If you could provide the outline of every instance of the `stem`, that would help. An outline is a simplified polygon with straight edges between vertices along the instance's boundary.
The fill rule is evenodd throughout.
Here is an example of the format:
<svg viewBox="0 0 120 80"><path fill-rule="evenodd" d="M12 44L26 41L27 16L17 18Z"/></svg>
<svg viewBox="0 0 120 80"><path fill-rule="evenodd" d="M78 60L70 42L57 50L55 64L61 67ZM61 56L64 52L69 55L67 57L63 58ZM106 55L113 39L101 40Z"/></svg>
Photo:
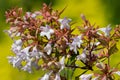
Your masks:
<svg viewBox="0 0 120 80"><path fill-rule="evenodd" d="M110 66L110 60L109 49L109 44L107 49L108 51L108 66Z"/></svg>
<svg viewBox="0 0 120 80"><path fill-rule="evenodd" d="M110 67L110 56L108 54L108 64Z"/></svg>

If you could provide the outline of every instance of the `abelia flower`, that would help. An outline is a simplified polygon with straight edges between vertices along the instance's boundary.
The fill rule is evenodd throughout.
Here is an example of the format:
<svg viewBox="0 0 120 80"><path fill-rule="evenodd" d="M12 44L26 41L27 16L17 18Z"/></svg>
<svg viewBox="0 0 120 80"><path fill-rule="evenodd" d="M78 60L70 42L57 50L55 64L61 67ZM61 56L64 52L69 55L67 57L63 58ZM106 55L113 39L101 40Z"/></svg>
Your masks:
<svg viewBox="0 0 120 80"><path fill-rule="evenodd" d="M31 17L34 18L37 16L37 15L33 13L32 15L31 13Z"/></svg>
<svg viewBox="0 0 120 80"><path fill-rule="evenodd" d="M17 56L16 57L10 56L7 58L9 59L9 63L10 63L14 66L12 67L21 68L22 67L22 63L21 65L22 59Z"/></svg>
<svg viewBox="0 0 120 80"><path fill-rule="evenodd" d="M31 63L33 62L30 61L28 62L27 63L24 67L20 68L25 71L28 71L30 74L32 72L31 67Z"/></svg>
<svg viewBox="0 0 120 80"><path fill-rule="evenodd" d="M52 71L51 71L47 73L39 80L49 80L49 78L52 73Z"/></svg>
<svg viewBox="0 0 120 80"><path fill-rule="evenodd" d="M37 46L34 46L32 50L32 52L30 52L30 56L32 57L36 57L34 58L38 59L44 54L37 49Z"/></svg>
<svg viewBox="0 0 120 80"><path fill-rule="evenodd" d="M71 24L70 26L71 19L65 17L64 19L60 19L60 15L62 12L57 11L53 11L50 7L44 4L44 7L40 11L32 13L28 12L24 15L22 14L22 10L13 9L13 10L6 12L7 22L10 23L10 29L6 31L12 39L14 42L12 46L12 50L15 54L15 56L9 56L8 58L10 63L15 67L27 72L32 73L32 67L36 68L37 70L40 69L48 71L40 80L52 80L54 77L54 80L68 79L67 75L63 75L62 71L68 75L69 76L69 71L70 69L74 71L79 68L80 69L86 69L86 71L81 74L80 72L80 76L75 78L79 78L82 80L96 80L100 79L104 80L113 78L115 73L116 74L120 76L120 71L116 71L118 70L114 68L111 68L110 62L109 60L103 64L101 64L105 62L103 60L109 59L111 55L107 53L109 52L113 52L117 49L116 44L117 40L118 41L120 31L119 27L113 34L111 38L110 36L111 28L109 24L106 28L94 28L94 25L91 25L89 21L86 19L84 15L82 15L82 19L84 20L83 26L79 28L81 35L77 35L73 33L75 29L71 29ZM87 70L91 70L94 74L95 78L91 79L93 74L84 74ZM77 65L77 60L79 60L85 65ZM99 57L98 53L103 55L103 57ZM106 37L109 37L109 40L108 39L102 40ZM111 44L114 42L115 46ZM96 72L96 68L97 66L98 70ZM105 44L108 40L108 43L104 45ZM36 16L40 15L40 17ZM84 39L84 43L83 45L83 41ZM84 51L81 53L79 52ZM72 74L71 72L70 75Z"/></svg>
<svg viewBox="0 0 120 80"><path fill-rule="evenodd" d="M83 53L77 56L77 60L81 60L85 63L87 59L87 57L85 51L83 51Z"/></svg>
<svg viewBox="0 0 120 80"><path fill-rule="evenodd" d="M18 54L22 48L22 46L20 45L13 44L12 47L12 51L16 54Z"/></svg>
<svg viewBox="0 0 120 80"><path fill-rule="evenodd" d="M32 13L30 12L26 12L27 17L30 18L28 17L36 18L36 16L41 14L42 13L35 11L37 12ZM24 20L27 20L25 18L24 16Z"/></svg>
<svg viewBox="0 0 120 80"><path fill-rule="evenodd" d="M64 56L60 59L59 63L61 68L60 68L59 72L61 72L65 67L65 56Z"/></svg>
<svg viewBox="0 0 120 80"><path fill-rule="evenodd" d="M19 53L22 48L22 45L23 43L21 39L19 39L15 41L12 46L12 50L15 54Z"/></svg>
<svg viewBox="0 0 120 80"><path fill-rule="evenodd" d="M22 34L20 32L17 32L16 36L18 37Z"/></svg>
<svg viewBox="0 0 120 80"><path fill-rule="evenodd" d="M12 32L11 30L10 30L4 30L4 32L6 32L11 38Z"/></svg>
<svg viewBox="0 0 120 80"><path fill-rule="evenodd" d="M69 24L71 21L71 19L67 19L66 17L63 19L62 19L57 20L61 23L60 28L61 29L65 29L63 28L70 29L70 25Z"/></svg>
<svg viewBox="0 0 120 80"><path fill-rule="evenodd" d="M59 72L58 74L57 72L54 80L61 80Z"/></svg>
<svg viewBox="0 0 120 80"><path fill-rule="evenodd" d="M80 79L83 80L91 80L93 74L84 74L80 76Z"/></svg>
<svg viewBox="0 0 120 80"><path fill-rule="evenodd" d="M27 17L30 17L31 16L31 12L26 12Z"/></svg>
<svg viewBox="0 0 120 80"><path fill-rule="evenodd" d="M70 50L74 50L74 51L77 55L77 47L79 47L80 49L80 47L83 42L81 38L81 35L78 36L74 38L73 37L73 41L70 45Z"/></svg>
<svg viewBox="0 0 120 80"><path fill-rule="evenodd" d="M53 35L54 31L54 30L49 27L51 26L46 25L45 27L43 26L40 27L41 31L40 36L46 36L49 40L50 38L52 33Z"/></svg>
<svg viewBox="0 0 120 80"><path fill-rule="evenodd" d="M120 71L115 71L117 72L113 72L116 74L120 76Z"/></svg>
<svg viewBox="0 0 120 80"><path fill-rule="evenodd" d="M44 47L44 51L47 52L47 55L50 55L52 51L51 43L49 43Z"/></svg>
<svg viewBox="0 0 120 80"><path fill-rule="evenodd" d="M15 37L17 37L21 35L22 34L15 29L18 29L13 27L9 30L4 30L4 32L8 33L9 36L13 39Z"/></svg>
<svg viewBox="0 0 120 80"><path fill-rule="evenodd" d="M18 54L18 55L21 59L25 60L29 59L30 56L29 49L32 47L30 46L27 47L21 50Z"/></svg>
<svg viewBox="0 0 120 80"><path fill-rule="evenodd" d="M110 31L113 29L110 27L110 23L106 28L103 28L97 29L105 33L105 36L110 36ZM100 34L99 32L98 34Z"/></svg>
<svg viewBox="0 0 120 80"><path fill-rule="evenodd" d="M14 42L16 45L22 45L22 41L23 40L19 39Z"/></svg>

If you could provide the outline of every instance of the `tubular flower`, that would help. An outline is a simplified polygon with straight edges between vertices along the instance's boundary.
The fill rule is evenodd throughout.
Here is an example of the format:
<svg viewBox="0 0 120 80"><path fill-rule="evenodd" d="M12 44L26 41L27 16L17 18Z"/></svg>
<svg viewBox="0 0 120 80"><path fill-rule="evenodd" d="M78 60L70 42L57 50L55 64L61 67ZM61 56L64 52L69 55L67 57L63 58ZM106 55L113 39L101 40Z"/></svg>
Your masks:
<svg viewBox="0 0 120 80"><path fill-rule="evenodd" d="M51 26L46 25L46 27L42 26L39 28L43 31L40 33L40 36L46 36L49 40L50 38L52 33L53 35L54 31L54 30L49 27Z"/></svg>

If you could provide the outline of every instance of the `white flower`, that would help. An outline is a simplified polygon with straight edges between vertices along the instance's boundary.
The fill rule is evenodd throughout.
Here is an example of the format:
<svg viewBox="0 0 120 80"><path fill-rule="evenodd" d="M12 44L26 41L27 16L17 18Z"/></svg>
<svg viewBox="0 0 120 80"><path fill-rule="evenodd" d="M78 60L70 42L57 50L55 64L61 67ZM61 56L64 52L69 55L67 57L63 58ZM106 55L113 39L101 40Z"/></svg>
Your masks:
<svg viewBox="0 0 120 80"><path fill-rule="evenodd" d="M37 59L41 58L39 57L42 56L43 53L38 50L36 46L34 46L32 50L32 52L30 52L30 56L33 57L35 57Z"/></svg>
<svg viewBox="0 0 120 80"><path fill-rule="evenodd" d="M23 68L22 66L22 70L27 71L30 73L32 72L31 67L31 61L29 61Z"/></svg>
<svg viewBox="0 0 120 80"><path fill-rule="evenodd" d="M21 45L16 45L15 42L12 46L12 51L16 54L18 54L20 51L22 47Z"/></svg>
<svg viewBox="0 0 120 80"><path fill-rule="evenodd" d="M96 77L91 80L99 80L99 77Z"/></svg>
<svg viewBox="0 0 120 80"><path fill-rule="evenodd" d="M49 78L52 73L52 71L47 73L39 80L49 80Z"/></svg>
<svg viewBox="0 0 120 80"><path fill-rule="evenodd" d="M19 36L21 33L16 30L19 28L15 27L12 27L8 30L4 30L4 32L5 32L13 39L15 36Z"/></svg>
<svg viewBox="0 0 120 80"><path fill-rule="evenodd" d="M56 73L56 76L54 80L61 80L60 75L59 73Z"/></svg>
<svg viewBox="0 0 120 80"><path fill-rule="evenodd" d="M19 31L16 35L17 37L21 35L21 33Z"/></svg>
<svg viewBox="0 0 120 80"><path fill-rule="evenodd" d="M84 50L83 53L77 56L77 60L82 60L85 64L86 60L86 57L87 59L86 54Z"/></svg>
<svg viewBox="0 0 120 80"><path fill-rule="evenodd" d="M31 13L31 17L34 18L37 16L37 15L33 13L32 15Z"/></svg>
<svg viewBox="0 0 120 80"><path fill-rule="evenodd" d="M21 61L22 63L22 59L17 56L15 57L9 56L8 58L9 60L9 64L10 62L13 66L14 67L21 68L22 66Z"/></svg>
<svg viewBox="0 0 120 80"><path fill-rule="evenodd" d="M60 59L59 63L61 67L59 71L59 72L63 70L65 67L65 62L64 64L65 60L65 56L64 56Z"/></svg>
<svg viewBox="0 0 120 80"><path fill-rule="evenodd" d="M16 40L15 43L17 45L22 45L22 40L20 39L18 40Z"/></svg>
<svg viewBox="0 0 120 80"><path fill-rule="evenodd" d="M113 72L116 74L120 76L120 71L115 71L117 72Z"/></svg>
<svg viewBox="0 0 120 80"><path fill-rule="evenodd" d="M31 16L31 12L26 12L27 17L30 17Z"/></svg>
<svg viewBox="0 0 120 80"><path fill-rule="evenodd" d="M47 51L47 55L50 55L52 51L51 43L48 43L45 47L44 49L46 53Z"/></svg>
<svg viewBox="0 0 120 80"><path fill-rule="evenodd" d="M18 52L19 54L19 50L20 51L22 47L22 43L23 43L21 39L18 40L17 40L13 43L12 47L12 51L17 54Z"/></svg>
<svg viewBox="0 0 120 80"><path fill-rule="evenodd" d="M51 35L52 34L54 33L54 30L49 27L51 26L46 25L46 27L42 26L39 28L42 30L40 34L42 36L46 36L49 40Z"/></svg>
<svg viewBox="0 0 120 80"><path fill-rule="evenodd" d="M63 19L62 19L57 20L61 23L60 28L60 29L64 29L65 28L70 29L70 25L69 24L71 21L71 19L67 19L66 17Z"/></svg>
<svg viewBox="0 0 120 80"><path fill-rule="evenodd" d="M20 51L20 53L18 53L18 56L24 60L25 60L29 59L30 53L29 52L29 48L30 50L31 46L29 46L25 48Z"/></svg>
<svg viewBox="0 0 120 80"><path fill-rule="evenodd" d="M97 47L100 43L101 42L95 42L95 44Z"/></svg>
<svg viewBox="0 0 120 80"><path fill-rule="evenodd" d="M77 47L79 47L80 49L80 47L83 42L81 39L81 35L78 36L74 38L72 43L70 45L70 50L74 50L75 53L77 53Z"/></svg>
<svg viewBox="0 0 120 80"><path fill-rule="evenodd" d="M84 74L80 76L80 79L83 80L90 80L91 79L93 74Z"/></svg>
<svg viewBox="0 0 120 80"><path fill-rule="evenodd" d="M6 32L11 38L11 36L13 32L10 30L4 30L4 32Z"/></svg>
<svg viewBox="0 0 120 80"><path fill-rule="evenodd" d="M97 29L105 33L105 36L109 36L110 35L110 31L113 29L110 27L110 23L106 28L103 28ZM99 33L98 33L98 34L102 35Z"/></svg>

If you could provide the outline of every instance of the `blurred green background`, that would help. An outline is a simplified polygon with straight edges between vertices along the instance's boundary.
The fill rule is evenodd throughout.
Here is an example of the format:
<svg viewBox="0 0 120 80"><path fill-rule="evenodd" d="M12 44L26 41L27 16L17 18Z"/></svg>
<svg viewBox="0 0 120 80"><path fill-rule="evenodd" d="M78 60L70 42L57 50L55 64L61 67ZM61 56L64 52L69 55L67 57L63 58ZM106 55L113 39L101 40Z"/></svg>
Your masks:
<svg viewBox="0 0 120 80"><path fill-rule="evenodd" d="M28 72L19 71L19 70L14 68L8 63L7 56L12 55L12 51L11 53L10 49L12 42L12 41L7 34L6 34L2 31L9 28L9 25L5 23L5 11L15 7L22 7L24 11L32 11L39 10L41 7L43 2L44 3L48 4L52 3L53 10L54 9L62 10L66 5L67 7L63 14L62 13L62 17L67 17L72 18L73 22L74 21L78 23L74 25L82 24L80 16L81 13L85 15L91 22L93 24L99 25L100 27L104 27L108 25L106 24L110 24L114 27L116 24L120 24L120 0L0 0L0 80L38 80L39 76L41 75L41 71L37 71L31 74L27 73ZM115 55L114 56L111 64L114 65L116 64L114 63L120 62L119 58L120 56L120 51ZM78 70L75 74L79 73ZM120 47L118 45L119 48L120 50ZM118 44L119 45L120 43Z"/></svg>

